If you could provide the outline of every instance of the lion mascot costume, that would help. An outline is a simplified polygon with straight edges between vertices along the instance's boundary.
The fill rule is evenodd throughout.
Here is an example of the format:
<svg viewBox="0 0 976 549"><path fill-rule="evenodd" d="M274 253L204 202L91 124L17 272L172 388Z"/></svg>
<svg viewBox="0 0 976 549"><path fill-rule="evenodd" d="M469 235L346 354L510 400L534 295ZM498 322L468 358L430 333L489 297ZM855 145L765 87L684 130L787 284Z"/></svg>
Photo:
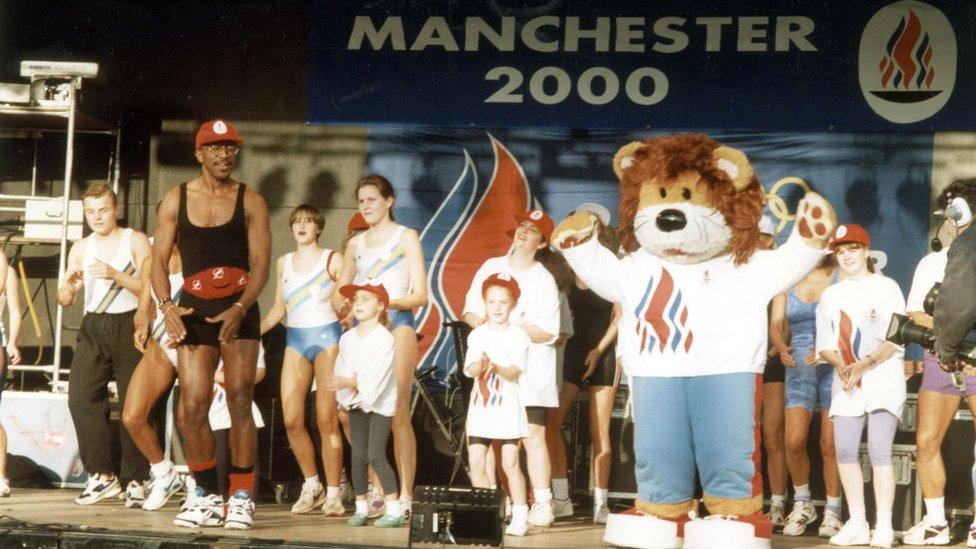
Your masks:
<svg viewBox="0 0 976 549"><path fill-rule="evenodd" d="M798 283L822 258L826 241L837 223L833 209L823 197L809 192L800 202L792 233L786 244L774 251L757 250L764 190L746 156L701 134L680 134L627 144L616 153L613 166L620 183L620 233L625 255L622 259L596 242L592 214L578 213L564 220L552 233L552 243L560 249L579 278L602 297L622 306L618 344L631 385L635 426L636 477L639 491L635 511L609 516L604 540L618 546L646 548L704 547L770 547L772 527L762 513L759 417L768 328L767 305L773 297ZM710 517L695 520L696 471L703 488L703 501Z"/></svg>

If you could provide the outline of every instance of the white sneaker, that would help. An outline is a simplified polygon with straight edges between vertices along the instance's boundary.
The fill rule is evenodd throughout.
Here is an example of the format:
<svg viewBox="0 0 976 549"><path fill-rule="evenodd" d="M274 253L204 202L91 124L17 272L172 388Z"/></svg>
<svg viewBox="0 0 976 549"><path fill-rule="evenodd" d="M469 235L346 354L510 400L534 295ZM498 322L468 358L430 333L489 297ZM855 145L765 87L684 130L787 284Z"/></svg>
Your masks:
<svg viewBox="0 0 976 549"><path fill-rule="evenodd" d="M876 548L891 548L894 543L894 532L892 528L882 529L876 528L873 533L870 540L870 546Z"/></svg>
<svg viewBox="0 0 976 549"><path fill-rule="evenodd" d="M528 522L531 526L542 527L548 527L552 525L555 519L551 501L541 502L537 501L531 505L528 515Z"/></svg>
<svg viewBox="0 0 976 549"><path fill-rule="evenodd" d="M867 545L871 542L871 538L869 526L867 522L859 523L848 521L841 529L838 533L831 537L829 541L831 545L849 546L860 545Z"/></svg>
<svg viewBox="0 0 976 549"><path fill-rule="evenodd" d="M222 497L216 494L206 495L201 487L195 487L193 493L189 494L179 513L174 519L174 525L191 528L202 527L213 527L222 526L224 519L224 505Z"/></svg>
<svg viewBox="0 0 976 549"><path fill-rule="evenodd" d="M341 497L333 496L335 497L327 498L322 505L322 511L325 516L329 516L340 517L345 515L345 508Z"/></svg>
<svg viewBox="0 0 976 549"><path fill-rule="evenodd" d="M785 506L777 504L770 506L767 516L774 528L782 528L786 523L786 517Z"/></svg>
<svg viewBox="0 0 976 549"><path fill-rule="evenodd" d="M825 509L823 519L818 529L818 536L822 538L829 538L838 533L844 524L840 516L834 511L829 509Z"/></svg>
<svg viewBox="0 0 976 549"><path fill-rule="evenodd" d="M552 503L553 513L555 518L573 517L574 511L573 504L571 498L561 499L553 498Z"/></svg>
<svg viewBox="0 0 976 549"><path fill-rule="evenodd" d="M304 514L312 512L325 503L325 492L324 488L320 483L313 487L303 483L300 495L291 508L291 513L296 514Z"/></svg>
<svg viewBox="0 0 976 549"><path fill-rule="evenodd" d="M951 542L950 535L950 531L947 523L936 525L929 524L926 516L922 521L912 527L902 535L902 543L909 545L947 545Z"/></svg>
<svg viewBox="0 0 976 549"><path fill-rule="evenodd" d="M524 536L528 532L529 524L527 518L523 518L520 520L513 519L511 523L506 527L505 534L515 536Z"/></svg>
<svg viewBox="0 0 976 549"><path fill-rule="evenodd" d="M608 506L604 503L598 502L594 504L593 511L593 524L606 524L609 513Z"/></svg>
<svg viewBox="0 0 976 549"><path fill-rule="evenodd" d="M107 498L111 498L119 495L122 491L118 478L113 476L111 480L100 480L97 476L93 475L88 478L85 487L81 495L74 500L77 505L90 505Z"/></svg>
<svg viewBox="0 0 976 549"><path fill-rule="evenodd" d="M145 489L143 484L137 480L133 480L128 483L125 492L125 501L124 506L127 508L142 508L146 498Z"/></svg>
<svg viewBox="0 0 976 549"><path fill-rule="evenodd" d="M227 505L227 513L224 525L225 529L233 529L246 530L251 528L253 521L253 517L255 510L255 505L248 492L244 490L238 490L235 494L229 498Z"/></svg>
<svg viewBox="0 0 976 549"><path fill-rule="evenodd" d="M783 529L783 534L787 536L798 536L803 535L807 527L812 523L817 520L818 516L815 508L811 502L807 501L796 501L791 512L786 518L786 522Z"/></svg>
<svg viewBox="0 0 976 549"><path fill-rule="evenodd" d="M176 471L174 467L170 467L168 472L157 478L153 479L152 487L141 508L147 511L154 511L159 509L165 505L170 498L178 492L183 487L184 483L181 477Z"/></svg>
<svg viewBox="0 0 976 549"><path fill-rule="evenodd" d="M976 522L969 527L967 541L967 547L976 548Z"/></svg>
<svg viewBox="0 0 976 549"><path fill-rule="evenodd" d="M9 480L4 478L0 478L0 497L9 497L11 490Z"/></svg>

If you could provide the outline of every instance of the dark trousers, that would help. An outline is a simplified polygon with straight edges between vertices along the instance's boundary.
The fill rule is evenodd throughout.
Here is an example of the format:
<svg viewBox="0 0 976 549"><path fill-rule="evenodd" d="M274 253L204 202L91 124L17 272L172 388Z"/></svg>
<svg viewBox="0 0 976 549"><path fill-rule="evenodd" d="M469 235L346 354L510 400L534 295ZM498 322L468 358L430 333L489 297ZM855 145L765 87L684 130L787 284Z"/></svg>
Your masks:
<svg viewBox="0 0 976 549"><path fill-rule="evenodd" d="M108 313L87 313L83 318L78 335L70 372L69 391L69 408L77 435L82 463L89 474L114 472L113 449L116 445L109 422L109 395L106 386L113 377L117 383L120 405L124 403L130 379L142 355L133 345L133 312L112 314ZM148 462L135 445L125 428L118 428L121 445L121 470L119 476L124 485L131 480L143 480L149 477Z"/></svg>
<svg viewBox="0 0 976 549"><path fill-rule="evenodd" d="M370 464L376 473L382 487L384 494L397 494L397 478L387 458L387 445L391 431L392 417L385 416L375 413L368 413L359 409L349 410L352 471L351 477L354 492L357 496L367 494L368 478L367 469Z"/></svg>

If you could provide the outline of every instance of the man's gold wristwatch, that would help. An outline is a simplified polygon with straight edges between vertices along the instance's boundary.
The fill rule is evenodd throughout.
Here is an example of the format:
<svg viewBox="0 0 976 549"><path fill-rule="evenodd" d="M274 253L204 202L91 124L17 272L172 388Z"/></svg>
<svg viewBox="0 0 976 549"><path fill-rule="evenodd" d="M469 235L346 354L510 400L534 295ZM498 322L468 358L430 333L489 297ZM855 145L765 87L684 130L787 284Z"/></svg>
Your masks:
<svg viewBox="0 0 976 549"><path fill-rule="evenodd" d="M174 301L170 298L164 298L157 301L157 306L160 310L164 312L170 306L175 305Z"/></svg>

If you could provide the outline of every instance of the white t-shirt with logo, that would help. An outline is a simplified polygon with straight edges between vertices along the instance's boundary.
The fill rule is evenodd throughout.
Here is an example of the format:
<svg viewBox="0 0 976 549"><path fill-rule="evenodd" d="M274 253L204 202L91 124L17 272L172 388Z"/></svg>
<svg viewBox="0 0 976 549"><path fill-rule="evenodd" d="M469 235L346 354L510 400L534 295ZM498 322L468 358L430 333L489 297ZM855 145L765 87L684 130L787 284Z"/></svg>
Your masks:
<svg viewBox="0 0 976 549"><path fill-rule="evenodd" d="M924 312L924 300L934 284L942 282L947 262L948 247L940 251L929 253L920 260L915 270L912 283L906 303L906 311L913 312Z"/></svg>
<svg viewBox="0 0 976 549"><path fill-rule="evenodd" d="M509 380L495 373L487 374L481 372L474 382L467 413L466 429L467 435L500 440L523 438L528 434L527 417L519 395L519 382ZM493 364L508 367L513 366L524 371L527 352L532 342L521 328L510 324L499 329L486 323L473 330L468 337L468 346L465 358L465 374L471 377L471 368L480 363L482 357L485 353Z"/></svg>
<svg viewBox="0 0 976 549"><path fill-rule="evenodd" d="M374 413L391 417L395 414L397 397L396 388L396 380L393 369L394 351L394 338L390 331L382 325L378 325L364 336L357 327L345 332L339 340L339 351L334 370L334 375L347 378L356 377L357 390L343 389L336 391L337 403L345 409L359 408L368 413Z"/></svg>
<svg viewBox="0 0 976 549"><path fill-rule="evenodd" d="M816 348L818 356L822 351L836 351L847 365L860 360L883 344L892 314L905 312L905 300L897 283L885 276L877 273L860 280L842 280L824 290L816 314ZM900 350L885 361L872 367L862 375L860 384L845 392L838 371L834 372L830 416L857 417L876 410L887 410L899 418L906 396L906 388L903 370L903 352Z"/></svg>
<svg viewBox="0 0 976 549"><path fill-rule="evenodd" d="M563 252L578 277L603 299L622 304L618 344L627 376L674 377L710 375L742 372L761 373L765 364L768 330L767 305L772 297L798 283L823 257L822 251L806 245L795 233L782 247L773 251L757 250L747 263L736 267L730 254L695 264L674 263L640 249L620 259L593 239Z"/></svg>
<svg viewBox="0 0 976 549"><path fill-rule="evenodd" d="M482 284L490 275L501 272L510 274L518 284L521 295L509 319L513 325L533 325L553 336L552 341L544 343L531 343L527 355L525 372L518 384L523 406L559 407L558 394L555 341L560 331L560 307L559 294L552 274L539 262L523 270L513 270L507 255L486 260L475 274L465 298L464 314L472 313L482 318L486 317L484 300L482 294Z"/></svg>

